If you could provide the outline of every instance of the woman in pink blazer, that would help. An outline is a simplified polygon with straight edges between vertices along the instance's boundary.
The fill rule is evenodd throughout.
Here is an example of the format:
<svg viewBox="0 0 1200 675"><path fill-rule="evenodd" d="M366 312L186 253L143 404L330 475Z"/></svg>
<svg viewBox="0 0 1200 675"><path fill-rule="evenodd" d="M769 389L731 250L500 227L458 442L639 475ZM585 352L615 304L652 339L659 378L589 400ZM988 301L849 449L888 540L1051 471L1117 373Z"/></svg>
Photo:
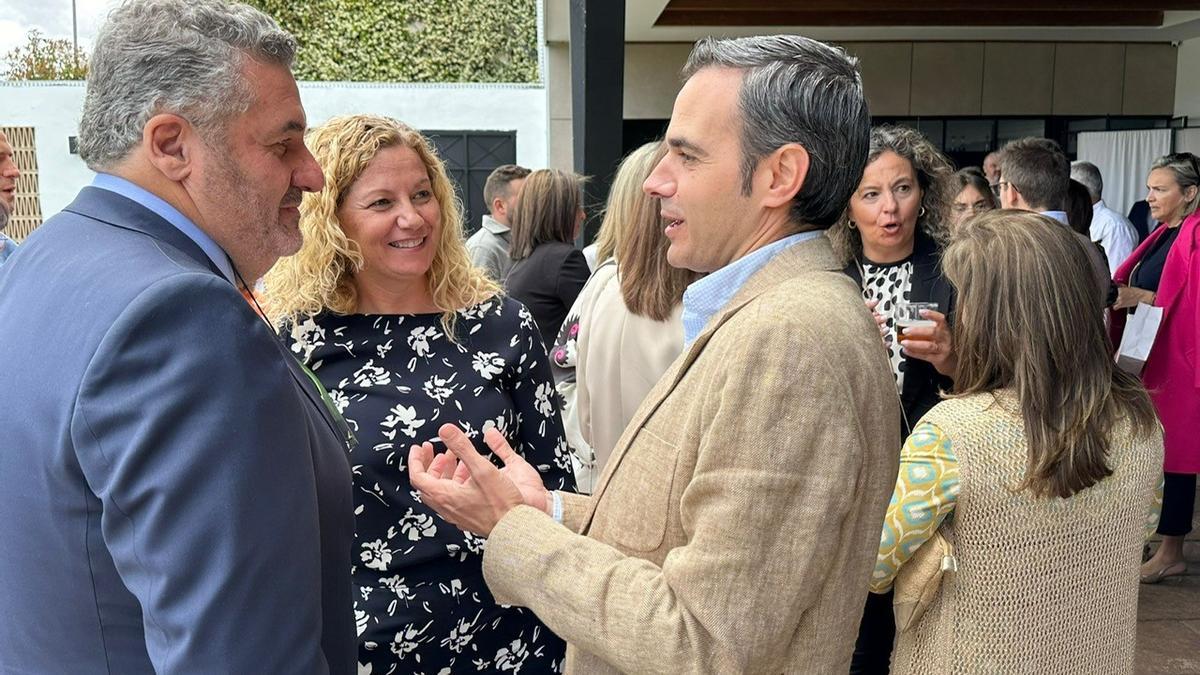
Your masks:
<svg viewBox="0 0 1200 675"><path fill-rule="evenodd" d="M1164 540L1152 558L1142 565L1141 580L1147 584L1187 572L1182 549L1184 537L1191 529L1197 475L1200 471L1200 349L1200 215L1196 210L1200 200L1200 165L1192 153L1176 153L1155 161L1147 181L1150 210L1160 224L1118 269L1114 277L1120 291L1111 316L1113 346L1119 346L1127 311L1141 302L1164 308L1163 320L1142 375L1164 427L1165 461L1164 501L1158 529Z"/></svg>

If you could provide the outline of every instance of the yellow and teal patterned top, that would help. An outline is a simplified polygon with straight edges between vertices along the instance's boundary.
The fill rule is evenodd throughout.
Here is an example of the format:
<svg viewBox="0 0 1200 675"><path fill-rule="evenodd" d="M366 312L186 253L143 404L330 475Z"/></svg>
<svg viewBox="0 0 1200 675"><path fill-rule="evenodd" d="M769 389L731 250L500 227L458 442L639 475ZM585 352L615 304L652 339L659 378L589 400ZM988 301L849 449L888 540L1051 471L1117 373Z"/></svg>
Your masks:
<svg viewBox="0 0 1200 675"><path fill-rule="evenodd" d="M953 509L959 489L959 468L949 440L939 427L927 422L918 425L907 439L901 453L899 470L896 483L883 526L877 562L871 581L871 592L884 593L890 589L901 566L929 539Z"/></svg>
<svg viewBox="0 0 1200 675"><path fill-rule="evenodd" d="M901 453L898 476L883 526L877 560L870 584L871 592L884 593L890 590L902 565L912 557L920 546L930 539L954 508L960 485L958 461L951 446L951 441L937 425L926 422L918 425L906 441ZM1162 502L1162 485L1161 480L1147 521L1147 536L1156 529Z"/></svg>

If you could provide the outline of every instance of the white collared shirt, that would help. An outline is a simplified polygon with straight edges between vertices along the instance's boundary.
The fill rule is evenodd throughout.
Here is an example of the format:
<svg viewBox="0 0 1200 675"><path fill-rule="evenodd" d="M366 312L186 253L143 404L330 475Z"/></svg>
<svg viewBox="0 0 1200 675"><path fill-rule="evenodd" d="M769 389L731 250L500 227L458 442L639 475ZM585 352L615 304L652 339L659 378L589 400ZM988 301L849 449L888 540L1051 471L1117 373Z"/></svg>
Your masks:
<svg viewBox="0 0 1200 675"><path fill-rule="evenodd" d="M1138 241L1137 229L1124 216L1108 207L1102 199L1093 204L1093 217L1090 227L1091 240L1098 241L1105 251L1110 269L1110 274L1115 276L1117 268L1130 256Z"/></svg>

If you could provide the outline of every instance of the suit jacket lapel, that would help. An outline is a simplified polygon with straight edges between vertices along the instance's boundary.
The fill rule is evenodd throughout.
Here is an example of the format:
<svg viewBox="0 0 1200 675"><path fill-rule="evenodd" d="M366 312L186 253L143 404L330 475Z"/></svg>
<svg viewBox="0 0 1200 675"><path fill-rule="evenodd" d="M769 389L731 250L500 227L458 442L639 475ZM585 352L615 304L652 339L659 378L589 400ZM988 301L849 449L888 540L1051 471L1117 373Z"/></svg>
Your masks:
<svg viewBox="0 0 1200 675"><path fill-rule="evenodd" d="M122 229L139 232L171 247L223 279L224 275L203 250L189 237L172 224L149 209L119 194L87 185L64 211L95 220ZM297 385L341 440L338 425L326 407L323 400L293 355L282 345L280 340L275 339L278 349L287 363L287 368Z"/></svg>
<svg viewBox="0 0 1200 675"><path fill-rule="evenodd" d="M212 261L194 241L172 224L151 210L123 196L105 189L88 186L83 188L76 199L63 210L122 229L140 232L169 245L219 276L225 277Z"/></svg>
<svg viewBox="0 0 1200 675"><path fill-rule="evenodd" d="M608 462L593 493L581 532L586 533L594 515L596 507L625 455L647 421L662 405L694 363L717 330L745 306L760 295L781 282L794 277L801 272L824 270L839 272L828 238L822 236L791 246L777 255L760 270L749 278L735 296L718 314L713 317L697 337L676 360L640 407L623 434Z"/></svg>
<svg viewBox="0 0 1200 675"><path fill-rule="evenodd" d="M1200 228L1200 213L1187 217L1181 225L1176 241L1172 244L1165 260L1155 301L1156 306L1164 308L1164 315L1171 312L1193 266L1192 258L1195 254L1196 238Z"/></svg>

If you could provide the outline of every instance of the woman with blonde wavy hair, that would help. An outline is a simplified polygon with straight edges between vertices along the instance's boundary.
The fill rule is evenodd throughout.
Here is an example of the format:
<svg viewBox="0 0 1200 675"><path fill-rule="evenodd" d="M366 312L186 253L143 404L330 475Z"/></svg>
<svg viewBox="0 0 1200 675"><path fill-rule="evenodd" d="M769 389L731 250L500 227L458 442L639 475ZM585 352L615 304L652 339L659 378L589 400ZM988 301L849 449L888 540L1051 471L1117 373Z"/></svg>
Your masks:
<svg viewBox="0 0 1200 675"><path fill-rule="evenodd" d="M481 432L490 426L499 429L548 483L573 490L574 482L546 356L530 314L469 262L455 192L430 142L414 129L386 117L354 115L332 118L305 139L325 174L324 189L306 195L301 205L302 248L293 256L283 259L266 275L265 288L270 317L286 336L293 351L321 383L360 441L348 458L354 470L357 542L354 572L360 672L552 671L559 667L566 648L531 612L496 605L482 577L482 539L453 527L420 503L408 480L403 447L436 438L440 424L458 423L486 454Z"/></svg>

